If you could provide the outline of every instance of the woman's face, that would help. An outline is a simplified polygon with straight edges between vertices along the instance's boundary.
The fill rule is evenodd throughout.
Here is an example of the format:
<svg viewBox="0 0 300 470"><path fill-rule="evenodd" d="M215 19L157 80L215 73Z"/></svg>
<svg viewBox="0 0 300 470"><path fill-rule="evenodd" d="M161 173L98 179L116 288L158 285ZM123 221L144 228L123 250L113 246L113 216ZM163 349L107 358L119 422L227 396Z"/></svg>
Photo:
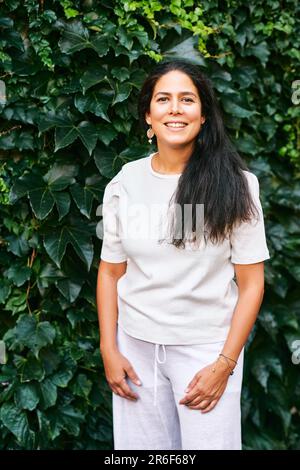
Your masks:
<svg viewBox="0 0 300 470"><path fill-rule="evenodd" d="M156 136L158 144L161 143L175 148L184 146L189 144L196 138L205 119L201 112L201 101L197 89L189 76L180 71L174 70L163 75L156 83L150 104L150 112L146 114L146 122L151 125ZM174 121L178 122L177 127L171 126ZM180 123L183 124L178 127Z"/></svg>

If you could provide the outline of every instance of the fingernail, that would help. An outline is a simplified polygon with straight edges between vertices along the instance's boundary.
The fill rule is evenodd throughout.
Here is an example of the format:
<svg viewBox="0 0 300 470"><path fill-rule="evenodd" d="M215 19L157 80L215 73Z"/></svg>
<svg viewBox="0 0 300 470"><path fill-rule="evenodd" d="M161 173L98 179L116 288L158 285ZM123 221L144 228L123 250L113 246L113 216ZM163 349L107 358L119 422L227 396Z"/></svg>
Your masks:
<svg viewBox="0 0 300 470"><path fill-rule="evenodd" d="M189 387L185 389L185 393L188 393L190 389Z"/></svg>
<svg viewBox="0 0 300 470"><path fill-rule="evenodd" d="M137 385L141 385L141 382L138 380L136 381Z"/></svg>

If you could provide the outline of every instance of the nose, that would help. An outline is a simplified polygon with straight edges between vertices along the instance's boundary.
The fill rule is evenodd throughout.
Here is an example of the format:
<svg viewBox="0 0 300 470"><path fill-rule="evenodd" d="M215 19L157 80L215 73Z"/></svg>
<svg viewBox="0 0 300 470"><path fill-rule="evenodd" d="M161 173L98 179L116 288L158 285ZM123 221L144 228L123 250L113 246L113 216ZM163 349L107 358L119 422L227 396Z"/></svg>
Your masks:
<svg viewBox="0 0 300 470"><path fill-rule="evenodd" d="M178 100L175 97L171 102L170 106L170 110L173 114L174 113L180 112L180 108Z"/></svg>

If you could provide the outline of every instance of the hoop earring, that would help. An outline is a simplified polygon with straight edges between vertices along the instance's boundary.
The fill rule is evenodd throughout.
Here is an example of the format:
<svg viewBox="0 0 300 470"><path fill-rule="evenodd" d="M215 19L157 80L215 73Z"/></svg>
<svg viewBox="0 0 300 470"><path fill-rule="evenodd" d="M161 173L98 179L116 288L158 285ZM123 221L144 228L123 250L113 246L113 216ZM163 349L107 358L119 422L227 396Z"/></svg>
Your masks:
<svg viewBox="0 0 300 470"><path fill-rule="evenodd" d="M154 136L154 132L151 126L151 124L149 128L147 131L148 142L151 144L152 144L152 139Z"/></svg>

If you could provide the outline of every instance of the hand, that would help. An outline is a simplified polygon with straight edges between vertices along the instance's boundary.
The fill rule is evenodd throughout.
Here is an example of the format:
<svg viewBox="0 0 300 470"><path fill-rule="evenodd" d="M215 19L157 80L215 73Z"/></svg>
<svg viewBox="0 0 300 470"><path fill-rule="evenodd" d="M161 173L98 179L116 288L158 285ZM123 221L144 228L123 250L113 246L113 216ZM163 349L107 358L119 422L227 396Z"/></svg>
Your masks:
<svg viewBox="0 0 300 470"><path fill-rule="evenodd" d="M108 383L110 387L114 393L132 401L135 401L139 398L138 395L133 392L129 386L126 381L126 373L131 380L131 381L138 385L141 385L141 381L139 384L139 378L136 373L128 359L121 354L118 349L106 351L107 352L101 351L106 378Z"/></svg>
<svg viewBox="0 0 300 470"><path fill-rule="evenodd" d="M189 384L186 390L187 392L186 396L179 401L179 404L184 404L192 409L197 409L204 413L211 411L215 407L222 395L226 387L230 371L227 364L221 358L197 372L192 380ZM211 371L215 368L215 372Z"/></svg>

